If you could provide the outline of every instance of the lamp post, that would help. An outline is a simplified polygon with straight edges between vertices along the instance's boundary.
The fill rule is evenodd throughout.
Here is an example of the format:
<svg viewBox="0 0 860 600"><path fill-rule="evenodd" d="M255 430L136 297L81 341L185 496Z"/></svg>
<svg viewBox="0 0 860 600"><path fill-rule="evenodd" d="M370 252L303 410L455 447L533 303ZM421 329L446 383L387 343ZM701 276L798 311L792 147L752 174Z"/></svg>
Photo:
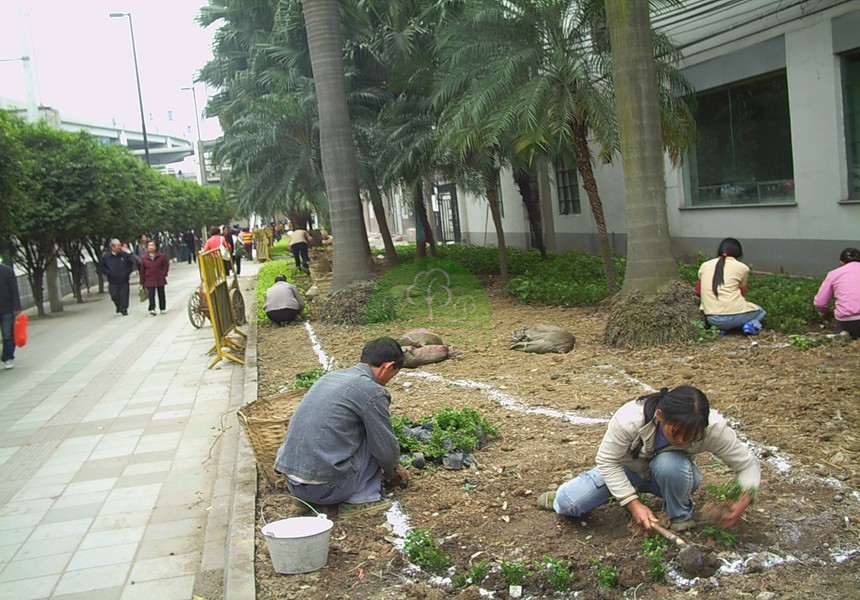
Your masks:
<svg viewBox="0 0 860 600"><path fill-rule="evenodd" d="M192 93L195 114L195 118L197 133L196 151L198 160L198 183L201 185L207 185L207 180L205 168L205 161L202 142L198 107L195 88L193 87L182 87L181 91L191 91Z"/></svg>
<svg viewBox="0 0 860 600"><path fill-rule="evenodd" d="M132 46L135 71L140 111L141 122L145 156L147 164L151 167L151 164L145 120L145 116L142 97L135 43L133 28L132 17L131 13L110 13L110 18L117 18L128 17Z"/></svg>

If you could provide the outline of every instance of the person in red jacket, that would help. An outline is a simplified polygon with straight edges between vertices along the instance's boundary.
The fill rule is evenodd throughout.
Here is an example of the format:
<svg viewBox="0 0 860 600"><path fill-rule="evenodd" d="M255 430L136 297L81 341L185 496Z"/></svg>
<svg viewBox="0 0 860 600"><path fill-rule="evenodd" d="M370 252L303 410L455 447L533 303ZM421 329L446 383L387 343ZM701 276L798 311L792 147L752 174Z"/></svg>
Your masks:
<svg viewBox="0 0 860 600"><path fill-rule="evenodd" d="M163 315L166 311L166 303L165 286L167 282L167 276L169 269L169 262L163 253L159 252L158 244L154 241L148 241L147 252L141 259L140 270L140 282L147 289L149 301L149 314L156 316L155 305L155 297L157 292L160 311Z"/></svg>

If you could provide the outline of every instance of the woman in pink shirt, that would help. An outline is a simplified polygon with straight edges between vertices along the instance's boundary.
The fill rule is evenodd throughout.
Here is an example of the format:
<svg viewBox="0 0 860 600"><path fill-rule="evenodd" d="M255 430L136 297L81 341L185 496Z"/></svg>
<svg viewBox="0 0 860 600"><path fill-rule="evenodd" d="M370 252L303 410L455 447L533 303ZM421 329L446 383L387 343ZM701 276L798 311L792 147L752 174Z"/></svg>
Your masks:
<svg viewBox="0 0 860 600"><path fill-rule="evenodd" d="M849 335L855 339L860 338L860 250L853 248L845 248L839 257L840 267L829 272L814 299L814 307L823 314L828 313L830 300L835 298L835 306L834 315L837 323L833 334Z"/></svg>

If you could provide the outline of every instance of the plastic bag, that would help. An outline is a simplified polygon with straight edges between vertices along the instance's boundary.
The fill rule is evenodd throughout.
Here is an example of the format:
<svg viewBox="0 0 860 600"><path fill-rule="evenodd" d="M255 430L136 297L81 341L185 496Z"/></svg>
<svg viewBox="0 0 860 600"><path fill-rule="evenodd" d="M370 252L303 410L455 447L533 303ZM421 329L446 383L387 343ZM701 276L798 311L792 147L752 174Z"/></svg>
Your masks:
<svg viewBox="0 0 860 600"><path fill-rule="evenodd" d="M139 300L140 302L144 302L148 300L149 299L149 295L147 290L146 287L141 284L139 287Z"/></svg>
<svg viewBox="0 0 860 600"><path fill-rule="evenodd" d="M27 326L29 319L26 314L21 313L17 317L14 324L14 341L16 346L20 348L25 346L27 342Z"/></svg>

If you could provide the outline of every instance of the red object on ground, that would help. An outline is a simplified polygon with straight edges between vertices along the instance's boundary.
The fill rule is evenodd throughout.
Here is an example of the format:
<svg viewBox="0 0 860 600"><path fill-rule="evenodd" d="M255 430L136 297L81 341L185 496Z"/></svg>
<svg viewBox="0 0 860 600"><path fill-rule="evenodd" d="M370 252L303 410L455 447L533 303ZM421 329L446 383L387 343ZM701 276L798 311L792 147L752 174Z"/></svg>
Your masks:
<svg viewBox="0 0 860 600"><path fill-rule="evenodd" d="M14 342L17 347L24 347L27 342L27 326L29 319L27 315L22 313L17 316L14 325Z"/></svg>

